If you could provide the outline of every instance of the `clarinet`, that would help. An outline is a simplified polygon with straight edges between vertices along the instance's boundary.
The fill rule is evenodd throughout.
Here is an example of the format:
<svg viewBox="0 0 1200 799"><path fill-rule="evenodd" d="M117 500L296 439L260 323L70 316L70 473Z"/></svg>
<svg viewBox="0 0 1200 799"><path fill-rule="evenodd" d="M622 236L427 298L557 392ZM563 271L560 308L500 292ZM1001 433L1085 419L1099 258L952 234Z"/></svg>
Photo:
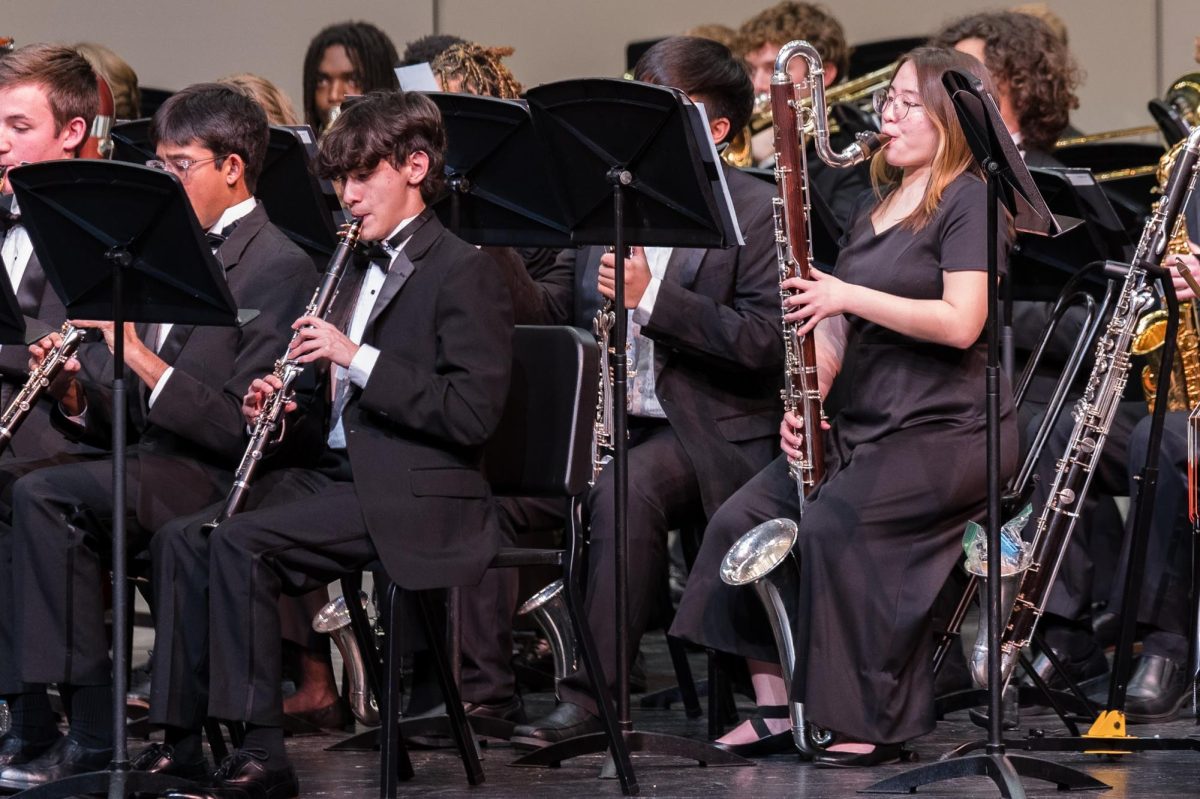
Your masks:
<svg viewBox="0 0 1200 799"><path fill-rule="evenodd" d="M17 431L50 385L62 371L66 363L89 336L90 330L64 323L61 329L62 341L48 352L45 358L29 375L25 383L13 398L0 416L0 454L7 449Z"/></svg>
<svg viewBox="0 0 1200 799"><path fill-rule="evenodd" d="M283 437L284 408L294 395L290 386L305 368L287 355L299 336L298 330L292 337L283 357L276 361L273 373L282 385L269 398L256 419L247 447L236 470L231 488L218 515L203 527L207 532L243 509L252 477L269 446L277 444ZM362 222L357 218L340 232L341 239L336 248L321 280L302 316L324 317L330 309L343 273L350 261L360 233Z"/></svg>
<svg viewBox="0 0 1200 799"><path fill-rule="evenodd" d="M1142 313L1154 301L1150 275L1158 271L1168 244L1195 185L1200 154L1200 127L1192 130L1172 170L1161 200L1144 228L1108 326L1096 346L1095 363L1083 396L1074 410L1075 426L1037 521L1031 548L1031 563L1020 576L1020 582L1001 637L1001 683L1006 684L1015 670L1020 650L1029 643L1047 603L1085 497L1128 378L1133 340ZM974 677L986 688L986 642L977 641L970 665Z"/></svg>

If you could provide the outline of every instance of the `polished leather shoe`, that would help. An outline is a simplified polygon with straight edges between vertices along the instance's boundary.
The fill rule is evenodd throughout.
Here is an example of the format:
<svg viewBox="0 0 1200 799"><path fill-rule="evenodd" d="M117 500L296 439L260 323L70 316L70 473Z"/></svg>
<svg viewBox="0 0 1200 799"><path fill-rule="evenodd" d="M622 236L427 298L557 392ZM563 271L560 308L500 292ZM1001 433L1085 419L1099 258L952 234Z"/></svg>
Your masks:
<svg viewBox="0 0 1200 799"><path fill-rule="evenodd" d="M522 697L514 696L506 702L496 703L485 703L463 702L464 711L469 721L480 719L496 720L507 724L486 726L481 724L472 725L477 736L508 738L516 725L526 724L527 720ZM437 733L406 735L405 742L414 748L434 749L453 748L456 744L451 736ZM444 703L419 716L405 717L407 719L435 718L447 716Z"/></svg>
<svg viewBox="0 0 1200 799"><path fill-rule="evenodd" d="M860 753L845 751L824 751L814 756L813 762L817 767L832 768L847 768L866 767L886 764L913 759L913 752L904 749L902 744L877 744L872 751L865 753Z"/></svg>
<svg viewBox="0 0 1200 799"><path fill-rule="evenodd" d="M344 698L338 697L336 701L321 708L285 714L281 725L286 735L315 735L322 734L326 731L353 731L354 719L350 706Z"/></svg>
<svg viewBox="0 0 1200 799"><path fill-rule="evenodd" d="M194 781L206 779L211 773L205 759L201 756L199 760L184 763L177 760L175 748L168 744L153 743L133 757L130 764L132 770L174 776Z"/></svg>
<svg viewBox="0 0 1200 799"><path fill-rule="evenodd" d="M82 746L68 735L60 738L42 754L26 763L7 767L0 772L0 788L15 790L24 790L68 777L101 770L107 767L112 757L112 749L97 749Z"/></svg>
<svg viewBox="0 0 1200 799"><path fill-rule="evenodd" d="M211 788L175 790L163 794L166 799L291 799L300 795L295 769L288 762L284 768L270 768L271 763L265 751L250 749L240 749L227 757L213 776Z"/></svg>
<svg viewBox="0 0 1200 799"><path fill-rule="evenodd" d="M11 732L0 737L0 770L12 766L22 765L41 755L57 742L60 736L56 736L42 743L32 743L18 737Z"/></svg>
<svg viewBox="0 0 1200 799"><path fill-rule="evenodd" d="M1125 709L1127 721L1131 723L1147 723L1168 721L1175 718L1189 694L1189 678L1186 669L1174 660L1158 655L1144 654L1139 659L1135 670L1127 686Z"/></svg>
<svg viewBox="0 0 1200 799"><path fill-rule="evenodd" d="M550 714L532 723L519 725L514 728L511 743L515 746L523 747L542 748L570 738L604 731L602 720L581 706L567 702L561 702Z"/></svg>
<svg viewBox="0 0 1200 799"><path fill-rule="evenodd" d="M762 757L778 754L796 754L798 750L790 728L774 734L764 720L770 718L790 718L787 705L777 706L758 706L756 714L748 719L754 732L759 736L756 740L742 743L727 743L717 742L713 744L718 748L743 757Z"/></svg>

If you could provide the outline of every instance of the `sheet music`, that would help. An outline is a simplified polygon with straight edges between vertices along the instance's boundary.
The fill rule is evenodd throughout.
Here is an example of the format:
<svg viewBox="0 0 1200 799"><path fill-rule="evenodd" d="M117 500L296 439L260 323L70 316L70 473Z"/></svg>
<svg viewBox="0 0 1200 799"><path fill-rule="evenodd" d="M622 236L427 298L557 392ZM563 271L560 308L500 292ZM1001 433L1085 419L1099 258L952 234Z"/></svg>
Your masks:
<svg viewBox="0 0 1200 799"><path fill-rule="evenodd" d="M695 102L685 102L685 106L695 110L694 114L688 113L698 141L706 142L708 146L708 155L705 161L714 165L721 191L722 201L722 207L728 210L736 236L736 242L738 246L745 246L745 241L729 191L721 161L711 136L709 120L703 103Z"/></svg>
<svg viewBox="0 0 1200 799"><path fill-rule="evenodd" d="M399 83L400 88L404 91L431 91L436 92L441 91L441 87L428 62L415 65L396 67L394 71Z"/></svg>

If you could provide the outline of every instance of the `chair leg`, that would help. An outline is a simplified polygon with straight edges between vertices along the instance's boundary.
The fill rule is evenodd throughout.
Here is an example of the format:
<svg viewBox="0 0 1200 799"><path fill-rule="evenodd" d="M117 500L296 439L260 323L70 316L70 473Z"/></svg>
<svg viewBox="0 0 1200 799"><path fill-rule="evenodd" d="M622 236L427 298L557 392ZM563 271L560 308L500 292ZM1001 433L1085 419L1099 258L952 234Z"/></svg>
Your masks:
<svg viewBox="0 0 1200 799"><path fill-rule="evenodd" d="M435 610L432 605L433 601L430 591L418 591L416 595L419 607L419 613L444 699L451 732L463 761L468 783L472 785L480 784L485 780L476 739L468 722L445 649L443 635L439 635L435 619Z"/></svg>
<svg viewBox="0 0 1200 799"><path fill-rule="evenodd" d="M381 755L380 794L381 799L395 799L398 795L398 782L412 779L413 771L406 747L400 736L399 719L401 695L400 676L400 664L402 650L399 617L399 588L392 583L387 589L386 612L387 647L384 664L386 684L382 693L380 710L381 722L379 737Z"/></svg>
<svg viewBox="0 0 1200 799"><path fill-rule="evenodd" d="M685 648L682 642L668 634L666 638L667 645L674 669L681 698L684 705L686 717L692 719L700 717L703 712L700 705L697 689Z"/></svg>

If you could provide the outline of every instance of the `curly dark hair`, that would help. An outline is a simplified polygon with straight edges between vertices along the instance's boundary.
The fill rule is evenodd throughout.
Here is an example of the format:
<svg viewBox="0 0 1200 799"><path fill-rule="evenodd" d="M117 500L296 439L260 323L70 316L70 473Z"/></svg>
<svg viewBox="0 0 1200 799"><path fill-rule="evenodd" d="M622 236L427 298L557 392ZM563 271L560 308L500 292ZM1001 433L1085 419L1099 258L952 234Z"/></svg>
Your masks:
<svg viewBox="0 0 1200 799"><path fill-rule="evenodd" d="M1000 91L1007 94L1015 112L1023 142L1030 148L1050 150L1068 123L1070 111L1080 106L1076 91L1084 76L1064 42L1040 19L1029 14L1012 12L989 12L970 15L950 23L930 40L930 45L950 47L966 39L977 38L984 41L986 65Z"/></svg>
<svg viewBox="0 0 1200 799"><path fill-rule="evenodd" d="M822 6L812 3L787 1L767 8L744 22L739 29L740 53L744 55L770 43L781 46L792 40L803 39L813 45L821 55L824 61L837 67L839 76L843 78L847 74L851 49L846 42L844 31L840 23L829 11Z"/></svg>
<svg viewBox="0 0 1200 799"><path fill-rule="evenodd" d="M431 69L442 82L444 87L452 79L457 78L462 80L462 91L474 94L509 99L519 99L523 88L508 67L501 60L513 54L514 47L487 47L474 42L465 42L453 45L435 57L431 63Z"/></svg>

